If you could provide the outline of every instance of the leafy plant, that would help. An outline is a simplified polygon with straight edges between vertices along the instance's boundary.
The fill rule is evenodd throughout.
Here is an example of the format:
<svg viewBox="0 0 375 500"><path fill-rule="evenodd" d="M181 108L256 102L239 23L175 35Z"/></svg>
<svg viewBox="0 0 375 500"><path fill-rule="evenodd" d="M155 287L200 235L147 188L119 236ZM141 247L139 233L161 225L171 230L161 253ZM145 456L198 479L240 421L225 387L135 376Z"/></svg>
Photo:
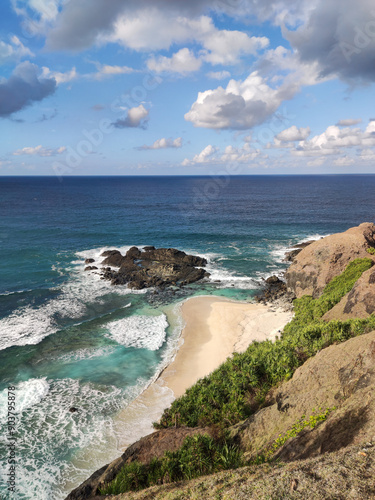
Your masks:
<svg viewBox="0 0 375 500"><path fill-rule="evenodd" d="M375 248L371 247L370 247L365 250L371 255L375 255Z"/></svg>
<svg viewBox="0 0 375 500"><path fill-rule="evenodd" d="M227 439L218 441L207 435L196 435L185 438L181 448L173 452L166 452L161 459L154 458L148 465L137 462L126 463L115 479L100 490L100 494L118 494L123 492L140 490L156 484L175 482L181 480L186 480L223 470L236 468L245 464L240 450Z"/></svg>

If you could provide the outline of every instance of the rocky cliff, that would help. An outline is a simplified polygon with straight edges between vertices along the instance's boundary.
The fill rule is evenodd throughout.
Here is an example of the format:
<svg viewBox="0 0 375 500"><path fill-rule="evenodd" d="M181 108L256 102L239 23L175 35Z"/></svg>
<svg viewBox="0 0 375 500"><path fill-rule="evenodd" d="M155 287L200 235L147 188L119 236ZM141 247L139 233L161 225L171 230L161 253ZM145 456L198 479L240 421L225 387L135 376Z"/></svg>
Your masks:
<svg viewBox="0 0 375 500"><path fill-rule="evenodd" d="M367 252L367 249L375 247L375 225L372 223L363 223L358 226L349 229L345 232L331 235L310 244L304 248L295 257L285 276L288 288L295 293L298 298L304 295L310 295L314 297L320 296L326 284L343 272L349 262L357 258L370 257L375 258Z"/></svg>

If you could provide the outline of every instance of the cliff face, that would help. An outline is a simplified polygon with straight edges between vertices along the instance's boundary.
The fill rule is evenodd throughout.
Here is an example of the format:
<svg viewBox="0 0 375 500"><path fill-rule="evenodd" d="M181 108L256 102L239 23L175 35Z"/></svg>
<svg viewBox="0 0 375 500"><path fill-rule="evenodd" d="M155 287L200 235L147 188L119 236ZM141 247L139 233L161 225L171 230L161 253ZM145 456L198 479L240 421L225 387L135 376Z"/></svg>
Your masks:
<svg viewBox="0 0 375 500"><path fill-rule="evenodd" d="M358 226L351 228L345 232L331 235L312 243L303 249L295 258L285 275L288 288L299 298L304 295L311 295L315 298L320 296L326 284L343 272L347 265L353 260L358 258L371 257L366 249L375 247L375 225L372 223L363 223Z"/></svg>

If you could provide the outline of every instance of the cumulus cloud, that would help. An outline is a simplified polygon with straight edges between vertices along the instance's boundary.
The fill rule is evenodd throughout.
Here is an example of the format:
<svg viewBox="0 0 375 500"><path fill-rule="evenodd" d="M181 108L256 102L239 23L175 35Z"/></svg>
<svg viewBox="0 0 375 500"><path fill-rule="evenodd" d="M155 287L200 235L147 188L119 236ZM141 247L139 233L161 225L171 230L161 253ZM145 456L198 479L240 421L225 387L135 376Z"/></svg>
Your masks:
<svg viewBox="0 0 375 500"><path fill-rule="evenodd" d="M47 28L52 26L59 13L60 6L64 3L65 0L31 0L27 1L23 0L11 0L12 7L16 14L23 18L22 25L24 31L28 34L35 35L39 35L46 32Z"/></svg>
<svg viewBox="0 0 375 500"><path fill-rule="evenodd" d="M182 146L182 139L183 138L179 137L175 139L169 138L162 138L155 141L151 146L145 145L141 146L136 149L143 150L154 150L158 149L175 148L181 148Z"/></svg>
<svg viewBox="0 0 375 500"><path fill-rule="evenodd" d="M192 159L185 159L182 163L183 166L195 165L205 163L226 164L229 162L242 163L247 164L256 159L261 157L261 150L252 148L249 142L245 141L242 147L237 147L230 145L226 146L223 153L219 153L219 149L211 145L206 146L200 153L195 155Z"/></svg>
<svg viewBox="0 0 375 500"><path fill-rule="evenodd" d="M301 141L294 151L292 151L295 156L318 156L339 154L343 149L357 147L370 148L375 146L375 121L371 121L364 131L359 128L354 128L350 127L342 128L335 125L329 126L322 134L314 136L314 137L307 141Z"/></svg>
<svg viewBox="0 0 375 500"><path fill-rule="evenodd" d="M108 77L124 74L130 74L136 72L132 67L125 66L102 64L96 61L91 62L96 66L97 72L93 73L89 73L82 76L88 79L92 78L97 80L101 80Z"/></svg>
<svg viewBox="0 0 375 500"><path fill-rule="evenodd" d="M138 107L134 107L129 109L125 118L121 118L115 121L112 125L116 128L145 128L147 122L149 118L149 111L141 103Z"/></svg>
<svg viewBox="0 0 375 500"><path fill-rule="evenodd" d="M215 146L209 145L208 145L198 154L195 155L192 160L186 159L182 162L182 165L185 166L200 163L205 163L209 161L216 152L218 150Z"/></svg>
<svg viewBox="0 0 375 500"><path fill-rule="evenodd" d="M45 157L56 156L56 155L61 154L66 151L66 147L63 146L58 148L46 148L41 145L39 145L35 147L27 147L17 150L12 154L16 156L25 155Z"/></svg>
<svg viewBox="0 0 375 500"><path fill-rule="evenodd" d="M56 82L55 78L45 78L41 76L39 68L35 65L29 62L23 62L16 67L9 79L0 81L0 117L9 117L14 113L21 110L35 102L42 100L55 92L56 86Z"/></svg>
<svg viewBox="0 0 375 500"><path fill-rule="evenodd" d="M294 125L289 128L284 130L275 136L278 141L285 142L301 141L305 139L309 136L311 131L309 127L303 128L304 127L298 128Z"/></svg>
<svg viewBox="0 0 375 500"><path fill-rule="evenodd" d="M164 56L154 57L150 58L147 62L147 66L151 71L160 72L167 72L178 73L183 74L196 71L201 67L202 61L194 56L193 52L187 48L183 48L169 58Z"/></svg>
<svg viewBox="0 0 375 500"><path fill-rule="evenodd" d="M198 93L198 98L193 104L189 112L185 114L185 119L191 122L197 127L220 129L249 129L264 122L275 112L283 101L292 98L300 88L293 82L282 85L278 88L273 88L269 86L266 80L256 71L250 74L244 81L231 80L225 89L221 86L216 89Z"/></svg>
<svg viewBox="0 0 375 500"><path fill-rule="evenodd" d="M33 57L34 55L28 48L24 46L17 36L14 35L10 37L10 44L0 40L0 64L16 61L26 57Z"/></svg>

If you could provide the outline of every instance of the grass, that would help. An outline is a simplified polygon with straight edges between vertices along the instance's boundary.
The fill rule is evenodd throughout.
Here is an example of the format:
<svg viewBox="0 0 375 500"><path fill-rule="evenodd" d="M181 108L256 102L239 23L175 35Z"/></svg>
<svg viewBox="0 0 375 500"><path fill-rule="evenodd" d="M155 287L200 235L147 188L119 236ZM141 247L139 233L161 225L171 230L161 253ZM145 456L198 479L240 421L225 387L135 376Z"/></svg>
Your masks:
<svg viewBox="0 0 375 500"><path fill-rule="evenodd" d="M296 369L320 350L332 344L342 342L350 338L375 329L375 317L371 315L368 319L322 322L321 317L341 299L344 295L350 291L357 280L372 264L371 258L353 260L341 275L333 279L325 288L321 297L315 300L308 295L294 301L295 317L285 328L281 338L274 343L269 341L252 343L244 354L235 354L208 376L201 379L182 396L173 402L170 408L165 410L159 422L153 425L157 428L165 428L180 425L192 427L218 424L227 427L247 418L261 407L270 388L291 377Z"/></svg>
<svg viewBox="0 0 375 500"><path fill-rule="evenodd" d="M114 480L100 490L100 494L116 494L144 489L154 485L187 480L225 470L237 468L245 464L240 450L226 439L216 440L207 435L196 435L185 439L181 448L174 452L166 452L161 459L154 458L149 464L143 464L139 462L132 462L124 466Z"/></svg>

